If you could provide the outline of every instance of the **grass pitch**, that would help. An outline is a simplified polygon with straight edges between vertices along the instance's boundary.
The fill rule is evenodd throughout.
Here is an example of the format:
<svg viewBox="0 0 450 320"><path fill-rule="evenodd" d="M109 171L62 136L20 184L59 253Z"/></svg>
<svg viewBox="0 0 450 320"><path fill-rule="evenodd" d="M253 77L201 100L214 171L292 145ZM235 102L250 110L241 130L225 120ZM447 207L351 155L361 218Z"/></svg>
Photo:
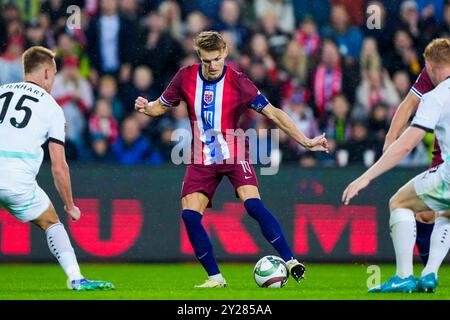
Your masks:
<svg viewBox="0 0 450 320"><path fill-rule="evenodd" d="M366 285L369 275L367 269L368 265L360 264L307 264L307 276L299 285L291 277L286 286L280 289L258 288L253 279L253 264L240 264L220 263L221 270L227 280L228 288L222 289L194 289L193 285L202 283L207 277L199 264L81 264L83 275L90 279L108 280L114 283L117 290L101 292L73 292L65 288L65 276L58 264L0 264L0 300L49 300L107 300L111 299L120 300L220 300L348 300L407 300L450 299L450 271L447 265L442 266L439 279L440 283L436 293L432 294L419 293L409 294L368 294ZM381 280L386 281L395 271L394 265L381 265ZM415 265L416 276L423 267Z"/></svg>

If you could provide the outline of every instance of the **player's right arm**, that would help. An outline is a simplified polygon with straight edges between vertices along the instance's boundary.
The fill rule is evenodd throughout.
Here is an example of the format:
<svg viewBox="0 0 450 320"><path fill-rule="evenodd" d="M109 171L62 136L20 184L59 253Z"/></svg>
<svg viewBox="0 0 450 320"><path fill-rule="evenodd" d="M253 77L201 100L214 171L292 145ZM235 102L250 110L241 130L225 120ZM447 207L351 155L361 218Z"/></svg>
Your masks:
<svg viewBox="0 0 450 320"><path fill-rule="evenodd" d="M138 97L135 101L135 110L139 112L143 113L151 117L157 117L162 115L166 112L172 107L177 106L182 99L181 86L186 68L182 67L176 74L172 79L166 89L160 97L160 98L154 101L148 102L148 100L142 97Z"/></svg>
<svg viewBox="0 0 450 320"><path fill-rule="evenodd" d="M136 111L143 113L151 117L157 117L163 115L169 108L169 107L165 105L158 99L154 101L148 102L148 100L142 97L138 97L135 101L135 107Z"/></svg>
<svg viewBox="0 0 450 320"><path fill-rule="evenodd" d="M51 161L51 169L54 180L55 185L58 192L64 204L64 209L66 213L70 215L73 221L77 221L80 217L80 211L74 204L72 193L70 176L69 167L66 161L65 154L65 149L63 144L50 140L49 145L49 150Z"/></svg>
<svg viewBox="0 0 450 320"><path fill-rule="evenodd" d="M388 132L386 136L385 141L383 148L384 153L388 148L399 136L403 130L406 126L411 116L415 111L420 102L420 100L418 96L410 91L405 98L400 104L397 110L394 115Z"/></svg>
<svg viewBox="0 0 450 320"><path fill-rule="evenodd" d="M69 167L66 161L64 143L65 145L65 123L66 123L63 111L56 102L51 98L49 102L54 104L54 111L50 118L50 127L48 132L49 150L51 162L51 169L56 188L64 204L64 209L66 213L70 215L73 221L77 221L80 217L80 211L74 204L72 193Z"/></svg>

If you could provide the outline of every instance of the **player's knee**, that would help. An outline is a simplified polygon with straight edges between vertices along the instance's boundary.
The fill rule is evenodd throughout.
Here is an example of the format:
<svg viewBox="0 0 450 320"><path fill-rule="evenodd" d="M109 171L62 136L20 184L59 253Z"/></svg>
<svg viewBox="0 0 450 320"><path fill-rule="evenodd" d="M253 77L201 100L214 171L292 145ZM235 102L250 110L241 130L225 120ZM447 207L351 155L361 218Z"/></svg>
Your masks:
<svg viewBox="0 0 450 320"><path fill-rule="evenodd" d="M199 212L192 210L186 209L182 211L182 218L185 224L189 224L196 221L200 220L202 216Z"/></svg>
<svg viewBox="0 0 450 320"><path fill-rule="evenodd" d="M402 202L400 198L396 193L395 195L390 198L389 202L389 206L391 213L392 211L393 210L401 207L401 204Z"/></svg>

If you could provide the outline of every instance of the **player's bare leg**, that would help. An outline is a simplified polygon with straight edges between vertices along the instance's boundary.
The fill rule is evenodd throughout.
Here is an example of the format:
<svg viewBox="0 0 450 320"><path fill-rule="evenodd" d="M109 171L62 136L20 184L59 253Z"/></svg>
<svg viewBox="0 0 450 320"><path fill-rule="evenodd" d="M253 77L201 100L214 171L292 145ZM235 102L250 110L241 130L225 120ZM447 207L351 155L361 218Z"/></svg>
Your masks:
<svg viewBox="0 0 450 320"><path fill-rule="evenodd" d="M305 266L296 260L286 240L280 225L277 219L270 211L265 208L260 196L258 188L253 185L244 185L237 188L236 191L250 216L256 220L259 224L264 237L271 243L286 263L290 273L297 282L304 278L305 270Z"/></svg>
<svg viewBox="0 0 450 320"><path fill-rule="evenodd" d="M92 281L84 279L82 275L72 246L71 245L68 235L63 225L60 221L56 212L51 202L48 209L32 222L45 232L49 248L52 253L57 259L68 278L67 285L69 289L78 291L114 289L113 284L105 281Z"/></svg>
<svg viewBox="0 0 450 320"><path fill-rule="evenodd" d="M208 235L201 222L203 214L209 202L209 198L204 194L200 192L194 192L183 197L181 201L183 210L182 216L190 242L195 252L197 258L208 274L208 279L203 284L195 286L197 288L223 288L227 285L225 280L219 270L214 254L212 245Z"/></svg>

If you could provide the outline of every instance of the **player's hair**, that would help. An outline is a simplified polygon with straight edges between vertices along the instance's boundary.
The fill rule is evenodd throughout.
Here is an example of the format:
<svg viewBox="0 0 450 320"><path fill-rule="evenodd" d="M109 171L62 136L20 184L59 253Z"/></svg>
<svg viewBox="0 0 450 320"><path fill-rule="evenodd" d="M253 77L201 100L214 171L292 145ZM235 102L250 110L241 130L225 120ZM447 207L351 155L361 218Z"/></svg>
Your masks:
<svg viewBox="0 0 450 320"><path fill-rule="evenodd" d="M194 48L197 52L201 49L210 52L210 51L223 50L227 47L225 41L220 33L216 31L204 31L200 33L194 38Z"/></svg>
<svg viewBox="0 0 450 320"><path fill-rule="evenodd" d="M423 55L425 59L437 64L438 65L444 65L442 64L450 65L450 40L446 38L437 38L430 42L426 47Z"/></svg>
<svg viewBox="0 0 450 320"><path fill-rule="evenodd" d="M55 55L52 51L44 47L40 46L33 46L25 51L22 56L22 61L24 69L24 74L29 74L36 70L39 67L44 64L50 64L54 61Z"/></svg>

